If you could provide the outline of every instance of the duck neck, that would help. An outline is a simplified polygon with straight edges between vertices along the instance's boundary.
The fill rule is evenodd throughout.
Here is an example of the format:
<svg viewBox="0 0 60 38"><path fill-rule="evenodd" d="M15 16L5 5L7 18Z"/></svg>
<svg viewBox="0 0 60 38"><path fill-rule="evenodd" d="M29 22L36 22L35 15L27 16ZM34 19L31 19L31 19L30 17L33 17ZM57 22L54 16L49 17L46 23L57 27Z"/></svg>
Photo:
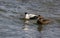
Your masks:
<svg viewBox="0 0 60 38"><path fill-rule="evenodd" d="M29 19L29 15L27 14L25 14L25 18L28 19Z"/></svg>

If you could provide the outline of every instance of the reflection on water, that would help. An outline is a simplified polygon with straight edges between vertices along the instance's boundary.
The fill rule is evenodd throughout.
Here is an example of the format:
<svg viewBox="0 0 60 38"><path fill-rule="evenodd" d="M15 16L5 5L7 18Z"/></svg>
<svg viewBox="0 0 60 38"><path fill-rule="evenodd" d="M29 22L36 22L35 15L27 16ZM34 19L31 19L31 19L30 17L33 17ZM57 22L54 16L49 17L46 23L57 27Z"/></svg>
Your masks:
<svg viewBox="0 0 60 38"><path fill-rule="evenodd" d="M0 0L0 38L40 38L41 37L41 38L60 38L60 0L18 0L17 2L16 0ZM33 13L33 14L41 15L44 16L45 18L52 18L54 20L54 23L51 24L48 24L48 25L38 25L38 24L36 24L36 20L24 20L24 19L18 19L22 17L23 18L24 15L24 12ZM57 19L57 22L56 19ZM38 30L40 30L38 31ZM39 32L39 31L41 31ZM58 19L59 19L59 20Z"/></svg>
<svg viewBox="0 0 60 38"><path fill-rule="evenodd" d="M40 34L37 30L37 28L34 24L33 26L33 23L30 22L33 20L24 20L23 27L22 28L26 34L24 35L28 37L25 38L38 38L36 37L35 36L35 35L38 36L40 38ZM38 34L39 35L37 35L37 34Z"/></svg>
<svg viewBox="0 0 60 38"><path fill-rule="evenodd" d="M38 25L38 29L37 27L38 31L42 31L43 27L43 25Z"/></svg>
<svg viewBox="0 0 60 38"><path fill-rule="evenodd" d="M29 27L31 24L30 25L30 20L24 20L24 25L23 30L28 31L26 30L30 30ZM38 31L42 31L44 25L42 25L35 23L38 27L37 28ZM33 23L32 22L32 24L33 24Z"/></svg>
<svg viewBox="0 0 60 38"><path fill-rule="evenodd" d="M24 24L23 30L27 31L28 29L29 31L29 22L30 21L26 20L25 19Z"/></svg>

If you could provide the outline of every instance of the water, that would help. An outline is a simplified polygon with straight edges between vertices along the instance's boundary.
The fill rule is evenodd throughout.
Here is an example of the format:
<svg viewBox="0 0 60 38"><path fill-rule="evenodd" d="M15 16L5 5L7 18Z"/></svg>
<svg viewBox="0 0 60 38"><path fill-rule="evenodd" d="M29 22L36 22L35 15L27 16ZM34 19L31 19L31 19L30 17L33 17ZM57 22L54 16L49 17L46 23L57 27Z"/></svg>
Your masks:
<svg viewBox="0 0 60 38"><path fill-rule="evenodd" d="M0 38L60 38L60 6L59 3L60 5L60 0L25 0L27 1L21 0L0 0ZM36 20L27 20L25 21L24 19L20 19L24 17L24 12L33 13L35 14L44 16L45 18L49 18L53 20L53 22L52 23L47 25L43 25L43 28L42 25L40 25L36 24Z"/></svg>

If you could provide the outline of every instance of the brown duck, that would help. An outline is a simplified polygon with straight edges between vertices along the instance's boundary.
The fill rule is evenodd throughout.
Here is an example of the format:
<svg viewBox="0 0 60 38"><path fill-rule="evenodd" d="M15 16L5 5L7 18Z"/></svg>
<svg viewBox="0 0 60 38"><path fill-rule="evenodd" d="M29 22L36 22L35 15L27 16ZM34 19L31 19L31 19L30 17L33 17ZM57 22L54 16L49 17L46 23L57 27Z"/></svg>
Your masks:
<svg viewBox="0 0 60 38"><path fill-rule="evenodd" d="M42 18L38 18L37 23L40 24L48 24L52 21L51 20Z"/></svg>
<svg viewBox="0 0 60 38"><path fill-rule="evenodd" d="M43 19L44 17L40 15L38 15L38 19L41 18Z"/></svg>

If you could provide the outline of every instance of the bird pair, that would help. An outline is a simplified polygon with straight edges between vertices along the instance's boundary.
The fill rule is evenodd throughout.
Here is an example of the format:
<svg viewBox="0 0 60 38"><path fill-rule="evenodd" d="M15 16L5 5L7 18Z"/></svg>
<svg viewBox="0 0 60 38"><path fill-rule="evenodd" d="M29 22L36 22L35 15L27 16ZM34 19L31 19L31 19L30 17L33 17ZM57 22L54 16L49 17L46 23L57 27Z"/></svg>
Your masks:
<svg viewBox="0 0 60 38"><path fill-rule="evenodd" d="M44 17L40 15L30 14L29 15L26 11L25 14L25 19L37 19L37 23L40 24L47 24L51 22L52 21L48 19L44 19Z"/></svg>

